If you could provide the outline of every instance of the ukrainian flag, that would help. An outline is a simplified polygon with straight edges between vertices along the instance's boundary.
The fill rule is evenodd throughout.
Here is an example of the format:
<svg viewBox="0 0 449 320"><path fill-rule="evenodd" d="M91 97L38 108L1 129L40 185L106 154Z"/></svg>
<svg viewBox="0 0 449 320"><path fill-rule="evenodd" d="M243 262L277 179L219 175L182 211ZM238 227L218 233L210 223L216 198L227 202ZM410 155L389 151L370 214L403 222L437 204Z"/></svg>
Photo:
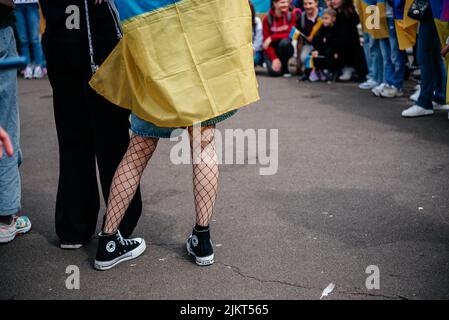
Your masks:
<svg viewBox="0 0 449 320"><path fill-rule="evenodd" d="M259 97L253 62L252 31L251 11L247 0L115 0L122 24L124 36L117 46L92 78L90 85L101 95L115 104L130 110L139 117L162 127L184 127L213 118L257 101Z"/></svg>
<svg viewBox="0 0 449 320"><path fill-rule="evenodd" d="M389 37L389 31L386 16L386 7L385 0L356 0L356 4L359 14L363 31L368 33L375 39L384 39ZM379 28L371 28L369 25L374 14L371 10L367 10L369 6L370 7L377 7L379 14Z"/></svg>
<svg viewBox="0 0 449 320"><path fill-rule="evenodd" d="M407 15L410 7L413 3L413 0L394 0L394 12L396 31L400 49L405 50L412 47L416 44L417 33L418 21L411 18Z"/></svg>
<svg viewBox="0 0 449 320"><path fill-rule="evenodd" d="M442 46L445 46L447 40L449 36L449 0L430 0L430 4L432 11L435 23L438 33ZM449 102L449 79L448 77L447 89L446 98L448 104ZM446 66L448 69L448 75L449 73L449 55L447 55L445 60Z"/></svg>

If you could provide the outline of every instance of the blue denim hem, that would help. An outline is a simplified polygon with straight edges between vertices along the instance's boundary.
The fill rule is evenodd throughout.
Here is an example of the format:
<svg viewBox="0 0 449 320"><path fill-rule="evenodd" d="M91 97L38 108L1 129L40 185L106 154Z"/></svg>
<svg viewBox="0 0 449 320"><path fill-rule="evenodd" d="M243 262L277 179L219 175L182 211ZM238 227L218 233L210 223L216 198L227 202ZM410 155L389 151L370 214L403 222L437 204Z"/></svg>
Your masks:
<svg viewBox="0 0 449 320"><path fill-rule="evenodd" d="M21 209L21 207L19 207L15 209L4 209L0 208L0 216L4 217L5 216L9 216L14 215L19 213Z"/></svg>

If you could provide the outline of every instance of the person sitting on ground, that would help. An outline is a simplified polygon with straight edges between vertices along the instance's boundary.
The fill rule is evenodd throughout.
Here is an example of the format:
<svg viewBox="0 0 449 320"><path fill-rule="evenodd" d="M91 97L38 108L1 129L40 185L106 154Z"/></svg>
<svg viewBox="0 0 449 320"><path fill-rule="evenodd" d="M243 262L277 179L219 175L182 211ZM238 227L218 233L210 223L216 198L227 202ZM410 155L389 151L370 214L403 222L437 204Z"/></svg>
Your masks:
<svg viewBox="0 0 449 320"><path fill-rule="evenodd" d="M299 79L304 80L308 80L311 69L307 62L309 61L309 57L313 49L312 41L314 36L321 26L321 22L320 18L321 12L321 8L318 7L318 0L303 0L304 11L296 22L296 28L301 32L302 36L298 38L298 44L297 48L298 56L298 65L302 66L303 76Z"/></svg>
<svg viewBox="0 0 449 320"><path fill-rule="evenodd" d="M341 50L340 46L341 40L338 35L334 26L336 19L336 11L333 9L324 9L322 17L323 24L313 41L314 52L313 50L312 53L314 68L311 73L310 77L310 81L314 82L319 80L324 81L328 80L327 73L330 79L336 80L335 79L336 72L340 69L339 53Z"/></svg>
<svg viewBox="0 0 449 320"><path fill-rule="evenodd" d="M263 21L263 35L264 41L263 45L264 53L264 58L270 76L283 76L287 77L291 75L288 68L288 63L294 52L292 42L289 36L292 29L296 23L296 17L290 10L290 0L272 0L272 7L269 12L265 17Z"/></svg>

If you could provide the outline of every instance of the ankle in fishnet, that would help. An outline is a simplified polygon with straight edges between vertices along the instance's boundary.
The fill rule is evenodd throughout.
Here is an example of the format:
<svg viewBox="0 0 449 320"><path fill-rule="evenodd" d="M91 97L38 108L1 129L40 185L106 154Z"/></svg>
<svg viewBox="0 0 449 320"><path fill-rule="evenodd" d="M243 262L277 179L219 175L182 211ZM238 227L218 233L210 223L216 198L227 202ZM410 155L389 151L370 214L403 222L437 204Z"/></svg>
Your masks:
<svg viewBox="0 0 449 320"><path fill-rule="evenodd" d="M111 234L116 232L124 215L130 204L138 188L144 170L152 156L157 146L158 139L152 138L146 138L135 135L131 138L130 144L126 153L115 173L111 187L108 203L105 223L103 232Z"/></svg>

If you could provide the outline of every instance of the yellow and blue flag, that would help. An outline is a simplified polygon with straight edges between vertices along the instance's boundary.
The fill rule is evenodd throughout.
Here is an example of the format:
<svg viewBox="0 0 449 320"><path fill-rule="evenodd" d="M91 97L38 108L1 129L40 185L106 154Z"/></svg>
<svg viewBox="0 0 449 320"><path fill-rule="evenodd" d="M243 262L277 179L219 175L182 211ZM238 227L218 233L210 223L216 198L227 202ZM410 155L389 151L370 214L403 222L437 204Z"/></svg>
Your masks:
<svg viewBox="0 0 449 320"><path fill-rule="evenodd" d="M258 87L253 64L252 29L251 11L247 1L223 0L114 0L123 26L123 38L92 78L90 85L101 95L115 104L130 110L139 117L162 127L183 127L207 120L255 102L259 99Z"/></svg>
<svg viewBox="0 0 449 320"><path fill-rule="evenodd" d="M394 0L393 5L396 30L399 46L401 50L405 50L412 47L416 44L417 34L418 21L411 18L407 15L410 7L413 3L413 0Z"/></svg>
<svg viewBox="0 0 449 320"><path fill-rule="evenodd" d="M432 11L435 23L438 33L442 46L446 46L446 42L449 37L449 0L430 0L430 4ZM448 78L446 98L449 104L449 78ZM449 55L447 55L445 60L446 66L448 69L448 75L449 73Z"/></svg>
<svg viewBox="0 0 449 320"><path fill-rule="evenodd" d="M389 31L386 16L386 0L356 0L356 5L360 18L363 31L368 33L375 39L384 39L389 37ZM379 19L378 24L373 28L371 21L374 17L375 12L368 10L366 10L370 8L376 7L378 15L375 19Z"/></svg>

